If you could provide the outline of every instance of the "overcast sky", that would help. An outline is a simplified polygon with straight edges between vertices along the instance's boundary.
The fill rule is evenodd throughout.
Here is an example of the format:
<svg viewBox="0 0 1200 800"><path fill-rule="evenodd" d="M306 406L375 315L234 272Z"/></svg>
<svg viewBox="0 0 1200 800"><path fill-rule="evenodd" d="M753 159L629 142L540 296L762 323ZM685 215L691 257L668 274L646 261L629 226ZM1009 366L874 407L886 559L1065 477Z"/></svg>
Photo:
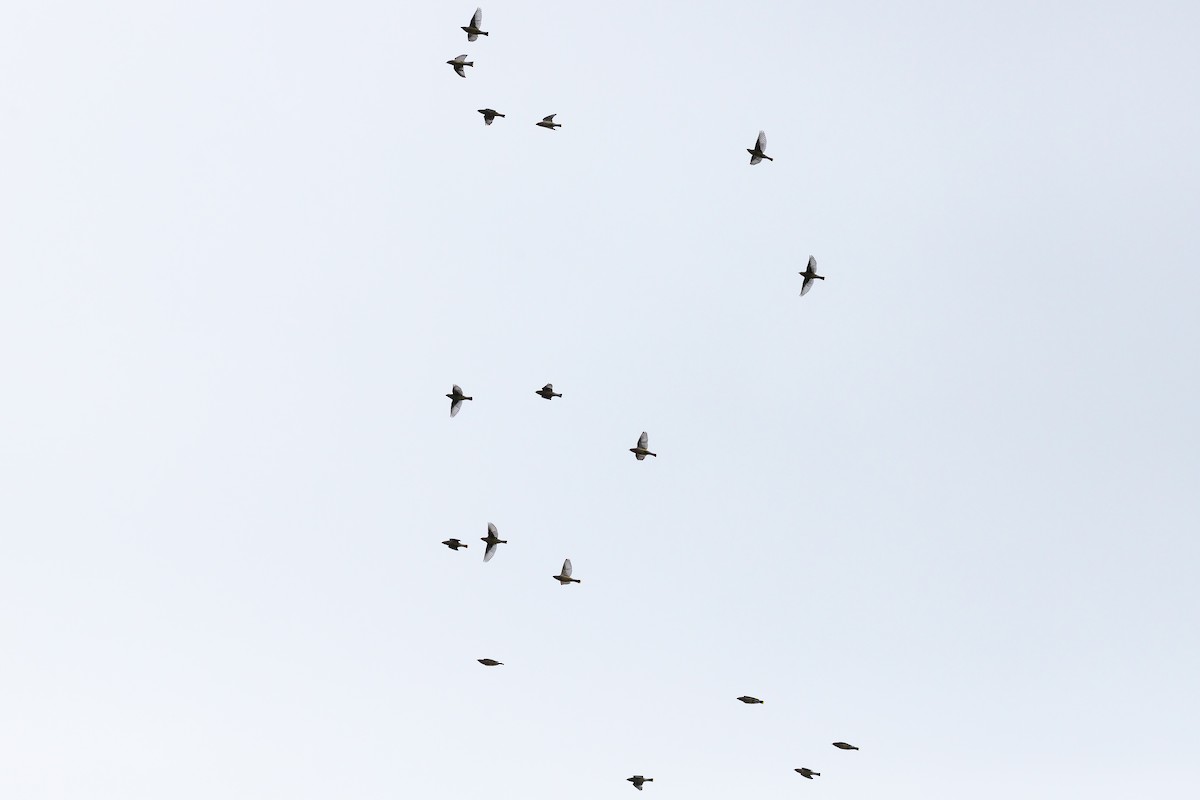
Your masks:
<svg viewBox="0 0 1200 800"><path fill-rule="evenodd" d="M646 798L1180 798L1197 796L1199 692L1200 126L1196 4L1187 2L495 3L483 6L488 38L465 42L473 4L392 2L10 2L0 29L0 797L43 799L631 798L628 775L653 776ZM801 299L799 272L811 253L827 279ZM509 542L485 565L480 541L490 520ZM774 160L750 167L746 150L763 128ZM567 556L583 583L562 588L551 579ZM644 429L657 456L640 463L628 452ZM462 80L444 62L465 51L476 63ZM449 419L451 383L476 398ZM532 393L549 380L565 397L547 402ZM455 554L438 543L451 535L471 544ZM508 115L486 128L477 108ZM553 112L562 129L534 127Z"/></svg>

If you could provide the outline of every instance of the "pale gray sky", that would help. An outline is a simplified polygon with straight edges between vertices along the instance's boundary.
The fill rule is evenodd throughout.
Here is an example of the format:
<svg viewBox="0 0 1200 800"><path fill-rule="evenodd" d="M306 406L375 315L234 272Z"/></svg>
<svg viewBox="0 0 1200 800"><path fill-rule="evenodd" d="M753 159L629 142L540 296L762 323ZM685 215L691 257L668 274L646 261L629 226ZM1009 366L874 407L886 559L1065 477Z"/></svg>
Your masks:
<svg viewBox="0 0 1200 800"><path fill-rule="evenodd" d="M1199 12L1193 3L601 3L500 2L484 5L487 39L464 41L474 3L68 2L9 2L0 20L0 371L0 797L30 799L631 798L630 774L653 776L647 799L819 794L823 798L1192 798L1200 782L1197 499L1200 210ZM485 566L479 540L490 520L510 542ZM827 279L801 300L799 271L812 253ZM745 150L762 128L775 161L750 168ZM444 395L455 381L476 398L452 421ZM562 588L550 578L569 555L583 584ZM645 429L659 458L637 463L628 450ZM464 51L477 63L463 81L443 62ZM549 380L566 396L548 403L532 393ZM486 128L476 110L488 105L508 115ZM452 535L472 544L456 554L437 543ZM551 133L533 124L551 112L564 127Z"/></svg>

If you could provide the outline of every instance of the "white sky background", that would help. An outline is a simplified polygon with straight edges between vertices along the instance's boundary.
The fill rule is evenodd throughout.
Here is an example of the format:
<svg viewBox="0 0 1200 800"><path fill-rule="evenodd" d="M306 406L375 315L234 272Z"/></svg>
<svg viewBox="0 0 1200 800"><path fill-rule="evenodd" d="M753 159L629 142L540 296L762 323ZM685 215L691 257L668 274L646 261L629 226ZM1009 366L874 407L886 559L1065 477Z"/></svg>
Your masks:
<svg viewBox="0 0 1200 800"><path fill-rule="evenodd" d="M16 798L630 798L629 774L653 776L646 798L728 798L813 792L828 798L1193 797L1200 777L1197 544L1200 136L1196 7L1190 3L603 3L498 2L484 5L487 39L464 41L474 3L59 3L9 2L0 21L0 453L0 796ZM798 272L811 253L828 279L801 300ZM489 520L511 541L485 566L479 541ZM750 168L746 151L761 127L776 161ZM455 381L476 398L452 421L444 395ZM564 589L549 578L568 555L584 583ZM645 429L659 457L638 464L627 450ZM463 81L443 62L466 51L477 63ZM488 105L508 115L488 129L475 111ZM547 403L532 393L548 380L566 397ZM533 124L552 111L564 127L551 133ZM454 554L437 543L451 535L472 545ZM811 784L790 771L802 765L824 773Z"/></svg>

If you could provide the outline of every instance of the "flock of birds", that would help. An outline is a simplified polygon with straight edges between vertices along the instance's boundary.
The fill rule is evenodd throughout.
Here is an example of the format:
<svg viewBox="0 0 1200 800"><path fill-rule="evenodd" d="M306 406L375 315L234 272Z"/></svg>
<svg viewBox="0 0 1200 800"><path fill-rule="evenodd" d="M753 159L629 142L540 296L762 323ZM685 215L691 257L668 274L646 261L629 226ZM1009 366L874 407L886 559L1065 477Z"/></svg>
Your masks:
<svg viewBox="0 0 1200 800"><path fill-rule="evenodd" d="M487 526L487 535L480 538L485 545L483 561L488 562L493 558L500 544L506 544L507 540L499 538L499 530L490 521ZM482 9L478 8L472 16L469 24L461 27L470 42L476 42L480 36L489 36L489 32L482 29L483 21ZM752 148L747 148L751 165L757 165L763 160L774 161L765 152L767 141L765 132L760 131ZM805 271L798 273L803 276L800 295L807 295L816 280L825 280L816 271L816 258L810 255ZM454 384L446 397L450 399L450 417L456 417L464 402L475 399L465 394L459 385ZM644 461L647 456L658 457L648 447L648 433L643 431L634 447L629 449L638 461ZM574 577L571 560L566 558L558 575L550 576L562 585L582 582ZM446 61L460 77L466 78L465 68L475 66L466 53ZM483 116L485 125L491 125L496 118L505 118L504 114L490 108L477 110ZM563 396L548 383L534 393L548 400ZM655 779L638 774L625 779L641 792L646 784ZM553 130L562 125L553 121L556 114L549 114L535 125ZM440 543L455 551L470 547L457 538L450 538ZM803 777L810 780L822 774L805 767L793 769ZM747 705L764 704L764 700L744 694L736 699ZM503 662L490 658L479 658L477 662L488 667L502 666ZM841 750L859 750L853 745L839 740L832 745Z"/></svg>

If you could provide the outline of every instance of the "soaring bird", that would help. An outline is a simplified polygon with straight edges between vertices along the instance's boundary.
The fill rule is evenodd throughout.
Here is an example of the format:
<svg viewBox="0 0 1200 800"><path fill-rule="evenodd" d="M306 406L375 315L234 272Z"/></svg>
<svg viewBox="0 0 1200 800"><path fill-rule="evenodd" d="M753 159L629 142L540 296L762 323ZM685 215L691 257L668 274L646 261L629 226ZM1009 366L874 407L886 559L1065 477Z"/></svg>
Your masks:
<svg viewBox="0 0 1200 800"><path fill-rule="evenodd" d="M485 125L491 125L496 117L505 118L503 117L507 116L489 108L477 110L484 116Z"/></svg>
<svg viewBox="0 0 1200 800"><path fill-rule="evenodd" d="M834 742L832 745L840 749L847 750L859 750L860 748L844 742Z"/></svg>
<svg viewBox="0 0 1200 800"><path fill-rule="evenodd" d="M630 452L634 453L638 461L643 461L647 455L656 457L655 453L651 452L647 449L648 443L648 433L642 432L637 445L635 448L630 448Z"/></svg>
<svg viewBox="0 0 1200 800"><path fill-rule="evenodd" d="M552 130L562 125L554 122L553 119L557 114L552 114L547 116L541 121L535 124L538 126L550 129Z"/></svg>
<svg viewBox="0 0 1200 800"><path fill-rule="evenodd" d="M536 391L535 393L548 400L550 400L554 397L562 397L562 394L554 392L552 384L548 383L541 389Z"/></svg>
<svg viewBox="0 0 1200 800"><path fill-rule="evenodd" d="M754 148L746 150L751 154L750 164L755 165L765 158L766 160L774 161L770 156L765 155L764 151L767 141L764 131L760 131L757 138Z"/></svg>
<svg viewBox="0 0 1200 800"><path fill-rule="evenodd" d="M763 700L750 696L742 696L737 698L740 701L746 704L762 704L765 702Z"/></svg>
<svg viewBox="0 0 1200 800"><path fill-rule="evenodd" d="M481 29L482 21L482 12L481 8L477 8L468 26L463 26L460 28L466 32L468 41L472 42L476 41L479 35L488 36L489 34Z"/></svg>
<svg viewBox="0 0 1200 800"><path fill-rule="evenodd" d="M507 540L499 539L497 529L490 521L488 524L488 533L486 537L481 537L481 541L486 542L486 547L483 560L486 562L490 561L495 554L498 544L507 543Z"/></svg>
<svg viewBox="0 0 1200 800"><path fill-rule="evenodd" d="M631 782L636 790L642 791L644 782L653 782L654 778L646 778L640 775L635 775L627 779L627 781Z"/></svg>
<svg viewBox="0 0 1200 800"><path fill-rule="evenodd" d="M459 413L463 400L473 400L473 397L465 396L460 388L457 384L453 384L451 393L444 395L451 399L450 415L453 419Z"/></svg>
<svg viewBox="0 0 1200 800"><path fill-rule="evenodd" d="M807 265L806 270L799 273L804 277L800 294L802 296L808 293L812 287L814 280L822 280L826 279L815 272L816 265L816 261L815 257L810 255Z"/></svg>
<svg viewBox="0 0 1200 800"><path fill-rule="evenodd" d="M447 62L445 62L453 67L455 72L461 77L466 78L464 67L474 67L474 61L465 61L467 54L462 54Z"/></svg>
<svg viewBox="0 0 1200 800"><path fill-rule="evenodd" d="M568 585L571 583L580 583L580 580L572 578L572 565L569 558L564 560L560 574L551 577L559 581L560 585Z"/></svg>
<svg viewBox="0 0 1200 800"><path fill-rule="evenodd" d="M503 665L503 663L490 658L482 658L477 660L478 662L486 666L490 667L499 665Z"/></svg>
<svg viewBox="0 0 1200 800"><path fill-rule="evenodd" d="M452 538L441 542L442 544L455 551L461 548L466 548L469 546L456 538Z"/></svg>
<svg viewBox="0 0 1200 800"><path fill-rule="evenodd" d="M815 772L808 768L803 767L793 770L800 774L803 777L811 780L813 776L820 776L820 772Z"/></svg>

